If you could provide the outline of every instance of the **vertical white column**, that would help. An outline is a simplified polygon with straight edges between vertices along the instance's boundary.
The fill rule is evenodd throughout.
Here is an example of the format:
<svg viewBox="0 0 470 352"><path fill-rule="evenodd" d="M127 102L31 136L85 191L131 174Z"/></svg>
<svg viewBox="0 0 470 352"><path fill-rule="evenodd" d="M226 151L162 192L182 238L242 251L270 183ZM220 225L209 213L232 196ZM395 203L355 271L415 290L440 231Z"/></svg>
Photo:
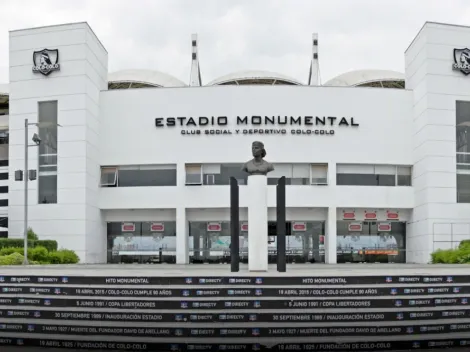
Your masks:
<svg viewBox="0 0 470 352"><path fill-rule="evenodd" d="M267 195L267 177L264 175L252 175L248 177L248 252L248 263L249 271L268 271L268 218Z"/></svg>
<svg viewBox="0 0 470 352"><path fill-rule="evenodd" d="M186 219L186 210L183 206L176 209L176 264L189 264L189 250L188 245L189 225Z"/></svg>
<svg viewBox="0 0 470 352"><path fill-rule="evenodd" d="M337 254L336 250L337 242L337 220L336 207L328 207L328 214L326 230L325 245L325 264L337 264Z"/></svg>

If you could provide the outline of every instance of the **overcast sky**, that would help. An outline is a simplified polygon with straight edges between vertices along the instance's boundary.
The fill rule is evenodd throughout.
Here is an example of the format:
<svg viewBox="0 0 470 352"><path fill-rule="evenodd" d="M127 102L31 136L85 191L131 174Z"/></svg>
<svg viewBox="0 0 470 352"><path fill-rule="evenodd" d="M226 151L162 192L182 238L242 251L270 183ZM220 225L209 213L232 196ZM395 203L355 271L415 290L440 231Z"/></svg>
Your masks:
<svg viewBox="0 0 470 352"><path fill-rule="evenodd" d="M350 70L370 68L404 71L404 52L425 21L434 21L470 25L470 0L232 0L0 0L0 83L8 82L8 30L64 23L87 21L109 52L109 72L122 69L141 68L161 71L173 75L188 84L191 56L191 33L198 33L199 53L203 84L234 71L253 69L275 71L295 78L303 82L307 82L311 50L311 34L317 32L319 36L320 75L323 83L339 74Z"/></svg>

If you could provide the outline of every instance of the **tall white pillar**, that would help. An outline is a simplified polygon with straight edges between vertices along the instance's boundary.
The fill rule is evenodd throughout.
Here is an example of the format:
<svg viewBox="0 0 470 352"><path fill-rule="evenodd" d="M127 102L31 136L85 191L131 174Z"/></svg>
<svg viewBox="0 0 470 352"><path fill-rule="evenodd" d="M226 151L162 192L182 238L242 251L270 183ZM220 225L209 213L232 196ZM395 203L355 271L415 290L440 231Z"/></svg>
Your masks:
<svg viewBox="0 0 470 352"><path fill-rule="evenodd" d="M325 238L325 264L337 264L337 220L336 207L328 207L328 214Z"/></svg>
<svg viewBox="0 0 470 352"><path fill-rule="evenodd" d="M189 264L189 225L186 218L186 210L183 206L176 209L176 264Z"/></svg>
<svg viewBox="0 0 470 352"><path fill-rule="evenodd" d="M268 271L268 218L267 195L267 177L264 175L250 175L248 178L248 248L248 263L249 271Z"/></svg>

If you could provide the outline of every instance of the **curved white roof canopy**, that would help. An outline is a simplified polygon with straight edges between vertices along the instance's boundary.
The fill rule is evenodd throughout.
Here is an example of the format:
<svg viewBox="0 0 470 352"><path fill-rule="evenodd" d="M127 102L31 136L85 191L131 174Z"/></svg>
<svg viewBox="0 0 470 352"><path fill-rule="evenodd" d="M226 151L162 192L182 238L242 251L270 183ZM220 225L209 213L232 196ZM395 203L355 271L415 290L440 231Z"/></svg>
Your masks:
<svg viewBox="0 0 470 352"><path fill-rule="evenodd" d="M109 89L143 88L144 87L182 87L187 86L183 82L172 76L158 71L138 69L133 70L124 70L113 72L108 75L108 85Z"/></svg>
<svg viewBox="0 0 470 352"><path fill-rule="evenodd" d="M277 73L266 71L252 70L250 71L240 71L228 74L218 78L207 84L208 85L224 85L231 84L235 85L240 84L282 84L299 85L303 85L296 80L287 76Z"/></svg>
<svg viewBox="0 0 470 352"><path fill-rule="evenodd" d="M398 72L389 70L356 70L341 74L326 82L323 86L357 86L375 82L389 82L404 81L405 77L403 73Z"/></svg>

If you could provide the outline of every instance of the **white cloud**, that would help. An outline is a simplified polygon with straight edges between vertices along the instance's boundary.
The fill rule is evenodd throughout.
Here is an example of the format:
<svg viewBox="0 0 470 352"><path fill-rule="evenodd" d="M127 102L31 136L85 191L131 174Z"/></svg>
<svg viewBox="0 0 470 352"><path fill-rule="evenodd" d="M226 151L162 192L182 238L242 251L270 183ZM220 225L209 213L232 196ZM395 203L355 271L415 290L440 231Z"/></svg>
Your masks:
<svg viewBox="0 0 470 352"><path fill-rule="evenodd" d="M39 2L27 0L0 0L0 52L4 54L0 62L0 82L8 82L8 30L72 22L87 21L108 50L110 71L132 68L154 69L173 75L185 82L189 81L190 59L190 39L192 33L198 33L203 82L207 82L219 76L238 70L261 69L278 72L306 82L308 73L311 49L311 33L319 33L321 75L323 82L343 72L354 69L371 68L389 69L404 71L404 51L426 20L460 24L470 23L470 2L463 0L320 0L200 0L196 1L186 0L82 0L44 0Z"/></svg>

